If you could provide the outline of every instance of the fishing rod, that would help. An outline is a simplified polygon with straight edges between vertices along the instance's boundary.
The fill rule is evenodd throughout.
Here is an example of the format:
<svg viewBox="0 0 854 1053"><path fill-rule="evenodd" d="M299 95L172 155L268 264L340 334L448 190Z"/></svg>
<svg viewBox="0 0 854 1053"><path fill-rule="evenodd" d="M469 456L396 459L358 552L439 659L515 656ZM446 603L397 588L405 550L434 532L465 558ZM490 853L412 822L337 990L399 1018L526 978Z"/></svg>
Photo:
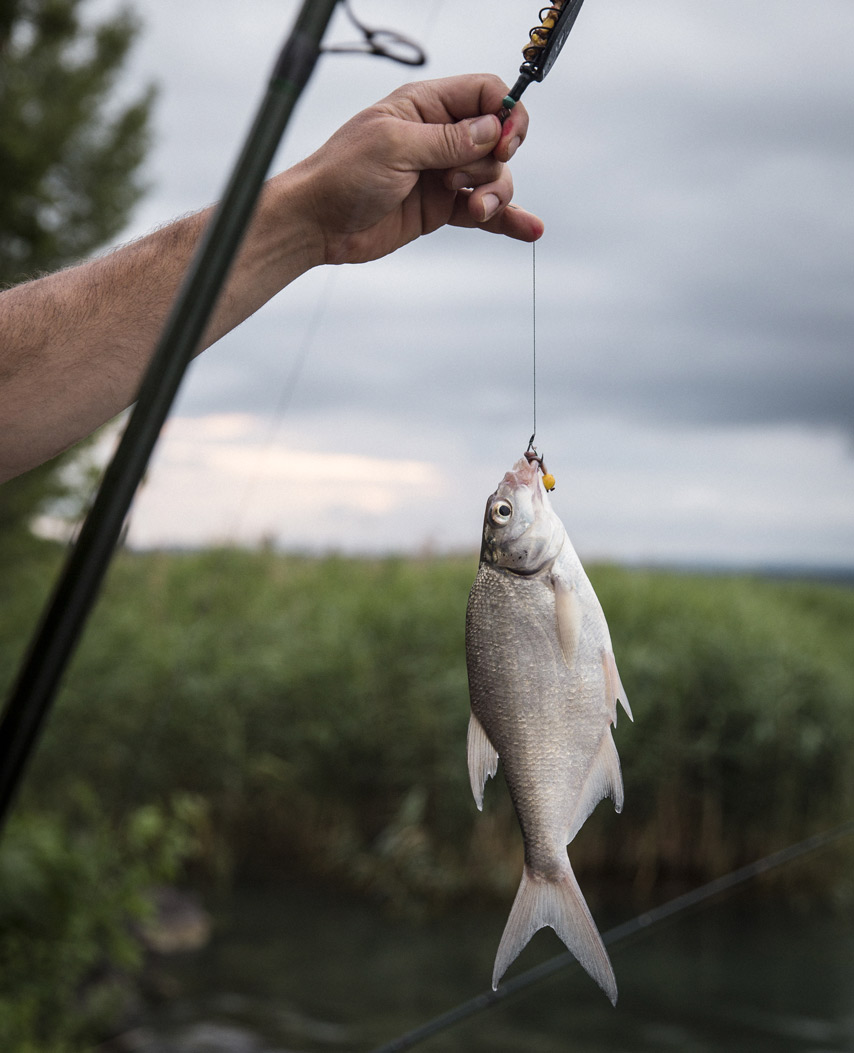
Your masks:
<svg viewBox="0 0 854 1053"><path fill-rule="evenodd" d="M504 100L498 115L503 124L529 83L542 81L551 69L577 19L584 0L553 0L550 4L540 10L540 24L529 31L529 42L522 50L524 61L520 67L518 78Z"/></svg>
<svg viewBox="0 0 854 1053"><path fill-rule="evenodd" d="M264 95L219 204L188 269L139 390L135 406L124 433L36 630L0 721L0 832L59 684L99 592L132 501L183 378L194 355L256 205L265 177L298 99L309 80L322 49L321 42L339 0L305 0L277 58ZM370 30L359 22L347 6L347 13L364 37L361 43L333 49L384 56L413 66L425 62L423 51L409 39L390 31Z"/></svg>

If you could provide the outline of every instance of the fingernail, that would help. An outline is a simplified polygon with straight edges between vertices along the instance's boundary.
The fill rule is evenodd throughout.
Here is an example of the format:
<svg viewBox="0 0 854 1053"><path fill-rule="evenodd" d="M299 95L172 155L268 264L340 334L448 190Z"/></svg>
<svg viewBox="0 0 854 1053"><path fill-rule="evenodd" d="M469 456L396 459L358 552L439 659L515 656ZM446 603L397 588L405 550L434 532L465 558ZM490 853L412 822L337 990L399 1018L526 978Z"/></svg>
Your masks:
<svg viewBox="0 0 854 1053"><path fill-rule="evenodd" d="M469 127L472 141L475 145L483 145L496 139L496 132L498 129L496 125L497 119L494 115L486 115L472 121Z"/></svg>
<svg viewBox="0 0 854 1053"><path fill-rule="evenodd" d="M483 210L483 221L489 220L496 212L500 204L500 200L498 196L494 194L485 194L482 200Z"/></svg>
<svg viewBox="0 0 854 1053"><path fill-rule="evenodd" d="M471 185L471 177L464 173L457 173L452 180L452 188L455 190L460 190Z"/></svg>
<svg viewBox="0 0 854 1053"><path fill-rule="evenodd" d="M515 136L510 142L507 149L508 160L512 158L522 141L520 136Z"/></svg>

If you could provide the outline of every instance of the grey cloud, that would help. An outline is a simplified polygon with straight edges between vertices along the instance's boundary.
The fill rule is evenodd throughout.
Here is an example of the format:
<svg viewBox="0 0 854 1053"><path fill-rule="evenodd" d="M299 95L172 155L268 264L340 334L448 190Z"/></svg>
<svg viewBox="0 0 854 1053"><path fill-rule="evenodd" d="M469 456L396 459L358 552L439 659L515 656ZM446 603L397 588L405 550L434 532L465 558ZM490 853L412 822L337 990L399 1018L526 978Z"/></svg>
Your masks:
<svg viewBox="0 0 854 1053"><path fill-rule="evenodd" d="M565 52L545 83L529 88L530 136L512 164L519 202L544 216L548 231L538 250L539 424L553 446L583 446L591 479L632 454L630 435L649 428L665 448L692 433L729 435L737 425L851 434L854 399L854 106L850 57L854 50L854 6L847 0L782 5L776 0L719 0L713 5L671 0L586 5ZM443 231L367 268L342 268L327 287L319 274L307 275L197 363L181 397L181 413L256 412L273 419L316 306L322 304L318 328L281 426L290 434L363 451L391 441L404 457L463 455L470 465L512 456L531 419L531 248L470 231ZM189 48L172 41L165 50L164 141L156 165L161 191L145 213L201 206L220 186L253 106L277 42L256 24L268 18L277 36L295 6L261 1L233 44L228 28L243 6L187 2L206 21L205 38ZM348 116L411 74L386 63L324 58L290 130L281 156L293 159L315 148ZM483 31L460 51L458 7L438 4L427 44L433 59L427 77L481 67L512 78L529 18L515 1L481 2L465 10ZM408 5L363 1L366 20L403 26L417 17ZM150 0L162 40L175 4ZM583 419L598 439L584 444L573 424ZM669 478L692 475L695 461L684 461ZM431 21L419 8L417 33ZM651 440L642 456L660 455ZM186 38L184 19L171 23Z"/></svg>

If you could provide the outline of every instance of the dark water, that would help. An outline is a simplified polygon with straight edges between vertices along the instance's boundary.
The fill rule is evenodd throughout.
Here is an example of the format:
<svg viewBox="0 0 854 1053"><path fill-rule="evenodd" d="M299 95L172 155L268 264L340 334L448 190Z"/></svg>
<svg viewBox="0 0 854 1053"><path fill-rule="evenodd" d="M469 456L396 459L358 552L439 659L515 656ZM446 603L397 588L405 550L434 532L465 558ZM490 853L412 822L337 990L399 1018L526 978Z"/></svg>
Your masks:
<svg viewBox="0 0 854 1053"><path fill-rule="evenodd" d="M242 892L218 919L213 942L202 952L161 960L156 968L156 985L171 996L146 1016L132 1040L139 1053L267 1053L370 1050L488 988L493 958L504 923L503 914L467 912L423 923L389 919L374 908L307 888L288 886L276 891ZM418 1047L426 1051L491 1051L495 1053L698 1051L722 1050L755 1053L854 1051L854 918L822 911L798 912L781 901L752 899L729 897L610 949L621 995L616 1010L576 965ZM510 972L511 977L563 949L549 929L539 933ZM608 917L596 912L603 931L630 914Z"/></svg>

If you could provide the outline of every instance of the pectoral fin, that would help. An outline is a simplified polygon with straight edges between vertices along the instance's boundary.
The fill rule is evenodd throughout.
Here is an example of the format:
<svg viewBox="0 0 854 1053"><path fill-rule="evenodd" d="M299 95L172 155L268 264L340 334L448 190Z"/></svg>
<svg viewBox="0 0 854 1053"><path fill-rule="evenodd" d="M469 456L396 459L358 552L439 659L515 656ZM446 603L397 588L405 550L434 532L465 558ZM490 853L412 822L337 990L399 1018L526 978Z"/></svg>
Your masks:
<svg viewBox="0 0 854 1053"><path fill-rule="evenodd" d="M483 810L483 792L487 778L496 776L498 764L498 753L492 745L484 729L473 713L469 721L467 740L467 756L471 787L478 810Z"/></svg>
<svg viewBox="0 0 854 1053"><path fill-rule="evenodd" d="M557 576L552 581L555 594L555 605L558 635L563 655L568 667L573 669L576 663L581 631L582 613L577 591Z"/></svg>

